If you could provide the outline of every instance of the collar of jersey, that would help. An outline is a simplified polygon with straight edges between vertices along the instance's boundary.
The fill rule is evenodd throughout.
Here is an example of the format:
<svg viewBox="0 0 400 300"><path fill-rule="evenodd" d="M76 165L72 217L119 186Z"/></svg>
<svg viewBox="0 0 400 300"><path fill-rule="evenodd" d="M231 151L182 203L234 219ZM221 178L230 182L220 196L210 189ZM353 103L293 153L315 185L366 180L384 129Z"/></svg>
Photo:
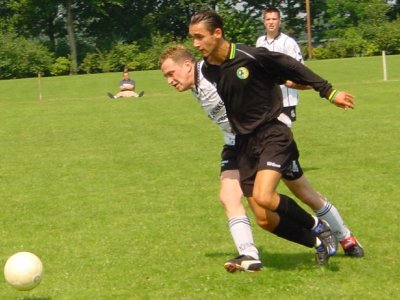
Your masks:
<svg viewBox="0 0 400 300"><path fill-rule="evenodd" d="M230 49L229 50L227 59L234 59L236 54L236 45L235 43L231 43L230 45Z"/></svg>
<svg viewBox="0 0 400 300"><path fill-rule="evenodd" d="M226 59L234 59L236 54L236 51L237 47L235 43L230 43L230 46ZM205 58L204 61L205 65L207 68L209 64Z"/></svg>
<svg viewBox="0 0 400 300"><path fill-rule="evenodd" d="M268 44L272 44L273 43L280 38L281 34L280 30L277 35L269 42L266 34L265 36L265 40Z"/></svg>

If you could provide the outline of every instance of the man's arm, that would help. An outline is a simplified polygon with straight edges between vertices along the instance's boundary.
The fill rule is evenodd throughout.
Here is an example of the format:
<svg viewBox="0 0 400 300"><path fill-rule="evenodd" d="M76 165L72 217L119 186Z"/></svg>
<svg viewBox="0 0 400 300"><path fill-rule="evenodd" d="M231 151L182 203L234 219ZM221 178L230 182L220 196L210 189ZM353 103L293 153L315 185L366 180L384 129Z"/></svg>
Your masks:
<svg viewBox="0 0 400 300"><path fill-rule="evenodd" d="M121 91L133 91L135 87L135 85L134 81L130 80L122 80L120 83L120 87L119 87Z"/></svg>
<svg viewBox="0 0 400 300"><path fill-rule="evenodd" d="M301 63L289 56L281 53L273 52L261 53L263 64L272 64L285 82L288 80L296 84L299 84L304 87L309 86L318 91L321 97L327 99L338 107L345 109L354 108L354 98L350 93L334 90L329 82L318 75ZM261 47L256 49L262 49Z"/></svg>
<svg viewBox="0 0 400 300"><path fill-rule="evenodd" d="M348 92L342 91L336 91L336 94L334 94L335 90L333 90L332 99L328 98L329 101L335 105L346 110L350 108L354 110L354 104L355 104L353 95L349 94ZM289 80L285 81L285 86L289 88L300 90L308 90L312 89L312 87L299 84L296 83Z"/></svg>
<svg viewBox="0 0 400 300"><path fill-rule="evenodd" d="M307 85L302 85L289 80L287 80L284 85L289 88L293 89L302 90L307 90L312 89L312 87Z"/></svg>
<svg viewBox="0 0 400 300"><path fill-rule="evenodd" d="M122 84L120 87L120 90L123 91L133 91L134 87L132 84L130 84L124 83L126 84Z"/></svg>

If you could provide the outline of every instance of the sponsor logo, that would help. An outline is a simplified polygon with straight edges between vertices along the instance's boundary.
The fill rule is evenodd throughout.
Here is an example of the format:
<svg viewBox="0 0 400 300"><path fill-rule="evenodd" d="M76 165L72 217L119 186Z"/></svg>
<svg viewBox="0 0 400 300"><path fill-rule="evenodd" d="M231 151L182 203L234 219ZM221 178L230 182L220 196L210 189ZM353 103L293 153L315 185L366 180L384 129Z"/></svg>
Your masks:
<svg viewBox="0 0 400 300"><path fill-rule="evenodd" d="M249 74L249 73L248 69L244 67L240 67L237 71L236 73L238 78L243 80L248 78Z"/></svg>

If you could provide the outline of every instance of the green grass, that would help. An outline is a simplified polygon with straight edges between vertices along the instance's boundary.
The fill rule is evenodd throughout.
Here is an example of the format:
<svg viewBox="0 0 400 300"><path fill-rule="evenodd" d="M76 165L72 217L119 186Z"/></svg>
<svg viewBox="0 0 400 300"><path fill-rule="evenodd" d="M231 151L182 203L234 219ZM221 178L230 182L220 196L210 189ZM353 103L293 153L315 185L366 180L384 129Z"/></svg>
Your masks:
<svg viewBox="0 0 400 300"><path fill-rule="evenodd" d="M340 253L332 258L328 267L315 269L312 250L279 239L254 226L254 236L266 267L262 272L227 274L222 267L224 262L236 254L227 227L225 215L218 201L219 155L222 142L221 133L204 115L189 93L180 94L168 87L160 71L132 72L139 90L145 89L146 95L140 100L124 99L113 101L106 97L106 91L115 92L120 73L42 78L43 98L39 100L37 79L0 81L0 202L0 262L3 267L8 256L18 251L32 251L42 258L46 273L41 284L30 292L19 292L8 286L0 274L0 298L33 300L84 299L261 299L394 299L399 297L399 254L400 244L398 218L400 206L396 187L400 181L399 128L400 56L388 56L389 81L383 82L379 57L307 62L311 68L331 81L339 89L345 89L356 95L357 107L354 111L343 111L335 108L311 91L303 92L294 131L301 153L301 162L312 185L331 199L337 205L346 221L365 247L366 257L360 260L350 259Z"/></svg>

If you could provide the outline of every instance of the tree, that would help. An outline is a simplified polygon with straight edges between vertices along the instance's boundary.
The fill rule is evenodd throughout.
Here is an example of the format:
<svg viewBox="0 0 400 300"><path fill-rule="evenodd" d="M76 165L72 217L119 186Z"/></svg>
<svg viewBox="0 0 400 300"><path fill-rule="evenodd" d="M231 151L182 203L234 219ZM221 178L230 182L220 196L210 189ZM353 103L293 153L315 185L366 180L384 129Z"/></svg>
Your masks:
<svg viewBox="0 0 400 300"><path fill-rule="evenodd" d="M124 0L110 0L106 1L94 0L12 0L7 2L6 6L12 13L10 20L12 26L16 28L17 33L28 38L34 38L39 39L44 43L48 45L50 49L56 53L56 56L64 56L69 54L71 61L71 73L75 74L77 69L79 54L77 50L79 43L87 38L87 35L91 33L85 26L95 19L105 19L107 13L101 8L107 4L118 5ZM97 36L101 36L101 31L97 31Z"/></svg>
<svg viewBox="0 0 400 300"><path fill-rule="evenodd" d="M387 0L387 1L389 5L389 9L387 14L389 18L390 22L391 21L398 19L400 16L400 0Z"/></svg>
<svg viewBox="0 0 400 300"><path fill-rule="evenodd" d="M56 50L56 40L61 29L62 31L63 25L58 15L58 9L59 9L57 1L49 0L22 0L20 1L12 0L7 2L6 6L11 13L11 17L8 19L11 25L19 35L29 38L39 38L50 48L51 52Z"/></svg>
<svg viewBox="0 0 400 300"><path fill-rule="evenodd" d="M259 10L241 1L229 1L229 0L217 5L216 9L223 19L224 23L224 28L227 39L233 42L237 42L244 43L250 45L254 45L256 40L260 33L263 29L263 25L261 21L260 14Z"/></svg>
<svg viewBox="0 0 400 300"><path fill-rule="evenodd" d="M305 0L138 0L0 0L0 30L6 33L10 32L45 46L54 54L54 58L62 57L59 64L64 71L67 61L71 62L70 74L77 74L79 65L87 72L97 72L121 68L121 62L116 63L115 54L120 53L116 49L133 49L136 54L134 60L129 53L127 62L136 69L149 69L157 67L157 55L164 45L170 42L182 42L187 38L188 24L192 15L198 10L211 8L221 14L224 20L227 38L234 42L242 42L250 45L254 44L257 37L265 31L262 22L262 12L268 6L276 6L282 11L283 31L294 37L300 42L306 39ZM328 50L318 49L324 58L330 55L346 55L376 53L377 49L385 49L392 53L399 52L397 22L400 10L400 0L311 0L312 35L314 43L324 43L328 40L344 38L341 43L347 50L343 52L332 44ZM378 34L380 25L388 31L384 34Z"/></svg>
<svg viewBox="0 0 400 300"><path fill-rule="evenodd" d="M386 14L388 10L388 4L383 0L361 0L357 1L347 0L327 0L327 11L330 17L330 20L336 29L341 29L351 27L356 27L360 24L366 22L372 24L377 25L388 20Z"/></svg>
<svg viewBox="0 0 400 300"><path fill-rule="evenodd" d="M8 32L3 32L0 36L0 79L6 79L28 77L35 76L39 73L48 73L51 67L53 60L51 55L47 48L39 44L39 43L28 40L21 36L17 36L16 33Z"/></svg>
<svg viewBox="0 0 400 300"><path fill-rule="evenodd" d="M72 0L67 0L65 4L66 8L67 21L66 25L68 34L68 38L70 50L71 63L70 74L77 74L78 72L77 52L75 34L74 28L74 24L72 10Z"/></svg>
<svg viewBox="0 0 400 300"><path fill-rule="evenodd" d="M396 20L392 22L386 22L382 24L378 27L373 24L364 24L358 28L364 39L374 46L377 51L371 54L378 54L382 51L386 51L388 53L395 54L400 53L400 20ZM384 34L381 33L384 32Z"/></svg>

